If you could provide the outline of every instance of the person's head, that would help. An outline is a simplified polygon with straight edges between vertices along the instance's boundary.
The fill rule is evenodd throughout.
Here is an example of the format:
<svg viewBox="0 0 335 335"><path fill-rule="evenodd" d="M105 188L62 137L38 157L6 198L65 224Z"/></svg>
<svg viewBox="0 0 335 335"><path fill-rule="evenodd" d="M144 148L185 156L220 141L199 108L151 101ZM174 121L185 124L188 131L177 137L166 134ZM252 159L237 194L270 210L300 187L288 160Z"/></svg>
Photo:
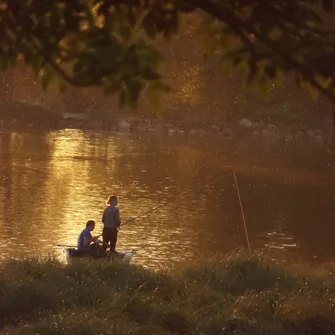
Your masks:
<svg viewBox="0 0 335 335"><path fill-rule="evenodd" d="M91 231L93 231L95 227L95 222L96 221L91 220L87 221L86 226L86 228L87 228Z"/></svg>
<svg viewBox="0 0 335 335"><path fill-rule="evenodd" d="M106 203L108 205L115 206L119 203L118 202L117 196L113 195L112 195L110 196L109 196Z"/></svg>

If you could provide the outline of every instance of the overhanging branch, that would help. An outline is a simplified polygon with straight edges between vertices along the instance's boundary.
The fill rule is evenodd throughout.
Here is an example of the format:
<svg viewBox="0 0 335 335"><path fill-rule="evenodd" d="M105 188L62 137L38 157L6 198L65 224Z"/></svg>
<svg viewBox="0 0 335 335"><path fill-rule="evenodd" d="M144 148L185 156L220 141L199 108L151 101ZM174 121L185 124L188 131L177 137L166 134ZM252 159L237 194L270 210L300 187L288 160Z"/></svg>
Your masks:
<svg viewBox="0 0 335 335"><path fill-rule="evenodd" d="M296 69L303 77L306 80L321 93L329 97L333 102L335 99L335 94L329 89L325 88L316 80L312 70L307 67L306 65L302 64L291 55L287 53L267 36L260 33L249 24L236 17L232 11L227 7L223 8L221 3L215 1L191 0L183 0L209 14L213 17L225 23L240 36L241 29L245 30L248 33L253 35L271 50L281 57L289 66Z"/></svg>
<svg viewBox="0 0 335 335"><path fill-rule="evenodd" d="M58 65L51 57L46 54L44 49L39 46L35 41L33 37L29 33L29 31L22 26L19 21L15 19L13 13L8 14L8 10L5 14L4 11L1 16L8 29L15 35L18 34L22 37L26 39L29 43L34 52L42 57L56 72L58 74L67 82L75 86L82 87L86 87L91 84L84 84L76 81L63 70ZM20 31L17 27L21 27Z"/></svg>

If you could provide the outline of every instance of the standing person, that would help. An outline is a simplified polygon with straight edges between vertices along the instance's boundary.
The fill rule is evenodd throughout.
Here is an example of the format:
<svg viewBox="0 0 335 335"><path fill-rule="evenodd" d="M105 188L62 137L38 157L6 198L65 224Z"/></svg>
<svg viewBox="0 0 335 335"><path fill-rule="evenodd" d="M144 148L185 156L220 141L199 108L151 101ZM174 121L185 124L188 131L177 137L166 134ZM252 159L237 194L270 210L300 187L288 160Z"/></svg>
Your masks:
<svg viewBox="0 0 335 335"><path fill-rule="evenodd" d="M115 250L117 239L118 230L121 224L119 209L115 206L117 206L118 202L117 196L108 196L107 206L104 211L102 217L102 221L104 226L103 229L103 242L107 244L108 242L110 245L110 251L115 253Z"/></svg>

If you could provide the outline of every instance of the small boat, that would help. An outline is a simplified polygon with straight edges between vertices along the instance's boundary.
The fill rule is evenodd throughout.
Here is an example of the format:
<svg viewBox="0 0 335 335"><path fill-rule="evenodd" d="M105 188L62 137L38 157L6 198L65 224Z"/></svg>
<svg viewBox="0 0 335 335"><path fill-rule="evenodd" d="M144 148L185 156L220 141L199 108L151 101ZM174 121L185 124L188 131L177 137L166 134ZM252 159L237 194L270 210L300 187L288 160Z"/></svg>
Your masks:
<svg viewBox="0 0 335 335"><path fill-rule="evenodd" d="M63 251L65 255L67 263L71 264L74 259L81 259L85 258L96 259L105 259L109 261L116 261L125 264L130 264L131 259L136 253L136 249L124 250L118 250L114 252L106 251L105 249L101 248L92 249L89 253L83 252L75 248L64 248Z"/></svg>

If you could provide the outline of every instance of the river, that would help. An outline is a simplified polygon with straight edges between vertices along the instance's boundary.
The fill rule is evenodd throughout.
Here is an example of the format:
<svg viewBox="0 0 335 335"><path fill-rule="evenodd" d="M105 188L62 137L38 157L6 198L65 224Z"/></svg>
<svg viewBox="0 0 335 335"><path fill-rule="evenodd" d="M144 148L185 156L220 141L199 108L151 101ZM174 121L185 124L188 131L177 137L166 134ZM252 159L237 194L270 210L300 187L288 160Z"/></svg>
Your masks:
<svg viewBox="0 0 335 335"><path fill-rule="evenodd" d="M267 152L258 154L251 150L218 141L211 142L203 139L191 140L183 136L174 136L151 134L116 133L67 129L58 131L0 133L0 227L1 231L0 260L53 252L60 255L61 251L56 244L76 244L77 237L88 219L97 220L96 232L101 233L101 216L108 194L118 195L121 216L124 221L137 216L165 202L165 206L123 227L119 233L118 248L123 249L135 248L139 250L133 262L154 268L164 267L219 252L228 252L234 249L247 246L241 212L232 175L220 179L235 170L238 182L252 250L262 250L283 258L295 257L310 261L331 262L335 253L334 233L335 205L334 178L324 151L297 150L272 154Z"/></svg>

